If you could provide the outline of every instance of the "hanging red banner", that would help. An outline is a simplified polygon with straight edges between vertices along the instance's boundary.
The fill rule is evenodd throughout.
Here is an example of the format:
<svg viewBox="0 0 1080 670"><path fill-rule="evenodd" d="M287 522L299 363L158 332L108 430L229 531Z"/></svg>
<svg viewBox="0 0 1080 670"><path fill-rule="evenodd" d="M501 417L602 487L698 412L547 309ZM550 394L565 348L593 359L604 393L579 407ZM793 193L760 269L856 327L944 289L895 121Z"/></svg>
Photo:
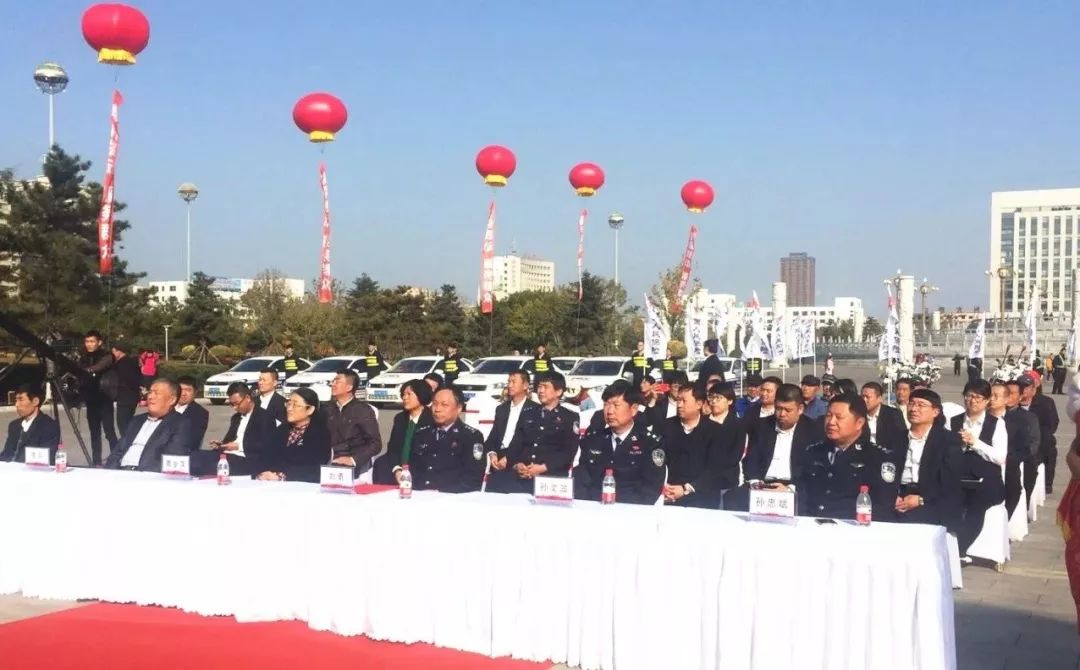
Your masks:
<svg viewBox="0 0 1080 670"><path fill-rule="evenodd" d="M584 241L585 225L588 214L587 209L583 209L580 214L579 218L578 227L577 267L578 273L578 301L581 302L583 297L583 287L582 283L584 250Z"/></svg>
<svg viewBox="0 0 1080 670"><path fill-rule="evenodd" d="M682 297L690 278L695 248L696 235L698 230L696 225L691 225L689 237L682 261L681 272L676 296L677 302L681 303Z"/></svg>
<svg viewBox="0 0 1080 670"><path fill-rule="evenodd" d="M494 286L495 225L496 204L494 198L490 204L487 224L482 246L482 264L480 294L481 313L488 314L493 312L494 302L493 290Z"/></svg>
<svg viewBox="0 0 1080 670"><path fill-rule="evenodd" d="M332 282L330 266L330 243L331 223L325 163L320 163L319 171L320 179L319 178L323 201L322 242L320 259L319 302L324 304L332 302Z"/></svg>
<svg viewBox="0 0 1080 670"><path fill-rule="evenodd" d="M123 103L123 98L119 90L114 90L110 118L110 131L108 152L102 186L101 204L97 224L98 232L99 272L103 275L111 274L112 267L114 230L113 226L115 210L115 172L119 140L118 113L119 106Z"/></svg>

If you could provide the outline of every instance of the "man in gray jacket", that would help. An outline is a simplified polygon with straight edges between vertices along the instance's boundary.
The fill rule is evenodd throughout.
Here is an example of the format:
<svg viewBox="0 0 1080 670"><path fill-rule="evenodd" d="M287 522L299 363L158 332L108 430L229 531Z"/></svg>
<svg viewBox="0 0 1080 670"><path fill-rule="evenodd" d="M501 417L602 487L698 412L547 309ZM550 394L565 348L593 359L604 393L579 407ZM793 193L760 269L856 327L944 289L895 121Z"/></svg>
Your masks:
<svg viewBox="0 0 1080 670"><path fill-rule="evenodd" d="M357 477L369 471L373 458L381 452L382 442L375 411L369 404L355 399L355 395L359 385L359 376L354 370L344 369L336 374L331 384L332 400L326 409L327 425L330 434L331 458L333 464L352 466Z"/></svg>

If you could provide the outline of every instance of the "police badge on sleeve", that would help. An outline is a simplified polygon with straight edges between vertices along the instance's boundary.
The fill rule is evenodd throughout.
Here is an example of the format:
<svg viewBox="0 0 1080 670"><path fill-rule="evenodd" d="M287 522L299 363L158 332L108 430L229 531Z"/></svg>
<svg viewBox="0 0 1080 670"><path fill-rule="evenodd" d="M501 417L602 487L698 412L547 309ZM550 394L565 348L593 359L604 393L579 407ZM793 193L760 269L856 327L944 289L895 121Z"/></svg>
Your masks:
<svg viewBox="0 0 1080 670"><path fill-rule="evenodd" d="M892 463L883 463L881 467L881 479L886 483L892 483L895 481L896 473L896 466Z"/></svg>
<svg viewBox="0 0 1080 670"><path fill-rule="evenodd" d="M665 460L665 453L663 449L658 448L651 451L651 457L653 462L656 467L663 467Z"/></svg>

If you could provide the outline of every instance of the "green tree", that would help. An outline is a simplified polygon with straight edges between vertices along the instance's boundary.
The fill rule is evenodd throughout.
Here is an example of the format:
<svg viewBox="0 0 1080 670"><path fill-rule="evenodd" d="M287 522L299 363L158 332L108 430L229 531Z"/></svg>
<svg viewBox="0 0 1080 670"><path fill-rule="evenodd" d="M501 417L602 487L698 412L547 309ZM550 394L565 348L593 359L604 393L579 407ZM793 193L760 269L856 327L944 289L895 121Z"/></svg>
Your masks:
<svg viewBox="0 0 1080 670"><path fill-rule="evenodd" d="M102 190L100 184L84 181L91 164L54 146L46 157L43 179L14 181L10 172L0 182L0 217L6 220L6 225L0 225L0 285L11 289L0 291L0 309L20 319L28 328L39 333L50 331L72 334L94 327L109 333L118 315L135 313L147 307L148 296L129 290L142 275L128 272L126 262L114 255L111 275L102 276L98 272L97 216L100 208ZM117 218L113 224L114 250L122 248L123 233L131 227L128 221ZM124 211L125 205L117 201L114 206L117 213ZM2 203L7 203L8 210L5 215Z"/></svg>
<svg viewBox="0 0 1080 670"><path fill-rule="evenodd" d="M433 344L444 346L448 343L461 338L465 322L465 313L456 289L453 285L445 284L440 287L439 292L427 308L427 335L434 340Z"/></svg>
<svg viewBox="0 0 1080 670"><path fill-rule="evenodd" d="M187 299L178 315L178 343L197 345L234 344L240 339L235 316L235 310L230 301L216 294L212 288L215 279L201 272L196 272L188 287Z"/></svg>
<svg viewBox="0 0 1080 670"><path fill-rule="evenodd" d="M681 341L684 335L685 321L684 307L688 296L693 295L702 288L701 280L695 277L690 280L687 289L687 296L678 296L678 285L681 277L682 269L681 263L661 273L658 278L658 282L651 287L648 294L650 301L654 303L667 321L671 329L671 340L676 341Z"/></svg>
<svg viewBox="0 0 1080 670"><path fill-rule="evenodd" d="M863 331L863 338L867 341L876 341L884 332L884 325L872 315L865 320Z"/></svg>
<svg viewBox="0 0 1080 670"><path fill-rule="evenodd" d="M270 344L282 342L283 338L285 312L291 301L296 300L289 294L283 274L275 269L267 269L257 274L253 286L239 299L244 312L245 333L249 342L253 339L259 340L261 349Z"/></svg>

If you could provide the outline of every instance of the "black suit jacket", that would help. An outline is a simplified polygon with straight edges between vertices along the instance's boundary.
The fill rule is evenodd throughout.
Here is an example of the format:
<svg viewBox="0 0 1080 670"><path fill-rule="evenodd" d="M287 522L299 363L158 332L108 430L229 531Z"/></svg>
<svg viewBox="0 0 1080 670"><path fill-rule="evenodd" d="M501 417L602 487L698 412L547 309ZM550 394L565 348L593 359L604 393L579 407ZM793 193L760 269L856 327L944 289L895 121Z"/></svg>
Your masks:
<svg viewBox="0 0 1080 670"><path fill-rule="evenodd" d="M48 447L52 463L60 441L60 432L58 424L50 417L40 411L24 434L22 430L22 419L18 418L9 423L8 433L4 448L0 455L0 461L25 462L25 450L26 446L35 447Z"/></svg>
<svg viewBox="0 0 1080 670"><path fill-rule="evenodd" d="M902 414L898 408L883 404L879 407L878 414L875 443L881 447L887 461L893 463L898 469L903 466L904 450L906 449L908 428ZM860 439L860 443L868 444L872 441L868 421Z"/></svg>
<svg viewBox="0 0 1080 670"><path fill-rule="evenodd" d="M667 482L674 485L690 484L696 492L677 500L676 505L719 509L722 490L731 488L737 484L737 470L742 446L736 452L731 430L703 416L699 423L689 434L685 432L680 418L672 417L664 422L664 441L668 467Z"/></svg>
<svg viewBox="0 0 1080 670"><path fill-rule="evenodd" d="M1040 449L1044 452L1050 447L1056 444L1055 434L1059 424L1059 416L1055 404L1052 399L1038 392L1034 397L1030 406L1030 411L1038 417L1040 436Z"/></svg>
<svg viewBox="0 0 1080 670"><path fill-rule="evenodd" d="M510 411L511 401L507 400L499 404L496 409L493 426L485 443L485 452L500 451L504 440ZM531 399L526 398L521 409L522 414L528 407L539 408L539 404ZM519 420L517 426L520 426L520 413ZM509 440L507 442L508 447L509 449ZM505 453L499 456L505 456Z"/></svg>
<svg viewBox="0 0 1080 670"><path fill-rule="evenodd" d="M776 443L777 427L775 415L758 420L757 428L751 436L748 450L743 462L744 480L765 480L770 465L773 458ZM798 479L799 472L802 462L801 454L807 447L823 440L822 430L818 423L802 415L794 427L790 459L792 480Z"/></svg>
<svg viewBox="0 0 1080 670"><path fill-rule="evenodd" d="M285 399L278 393L274 392L266 408L263 408L270 416L274 422L273 426L275 427L286 424L286 410ZM256 403L262 408L262 400L260 396L256 396Z"/></svg>
<svg viewBox="0 0 1080 670"><path fill-rule="evenodd" d="M264 450L275 427L273 418L256 403L245 431L243 442L243 450L246 457L258 458L260 453ZM230 419L229 428L222 439L222 443L229 443L236 439L237 434L242 415L237 411Z"/></svg>
<svg viewBox="0 0 1080 670"><path fill-rule="evenodd" d="M962 470L962 443L958 435L948 430L942 425L934 425L928 434L919 465L918 490L924 500L925 510L920 511L920 517L925 516L922 522L943 525L952 530L956 529L962 517L963 495L960 482L960 474ZM902 483L903 467L896 474L898 483ZM905 442L904 455L906 461L908 446ZM898 511L897 516L904 516Z"/></svg>
<svg viewBox="0 0 1080 670"><path fill-rule="evenodd" d="M396 485L396 480L393 474L393 469L403 464L403 452L406 428L409 421L409 413L403 410L394 416L392 427L385 453L375 460L373 468L373 480L374 484ZM416 427L416 431L425 426L433 425L433 418L430 408L425 408L419 416Z"/></svg>
<svg viewBox="0 0 1080 670"><path fill-rule="evenodd" d="M139 460L138 469L142 471L161 472L162 455L190 455L190 424L176 411L171 411L161 418L161 424L156 428L144 448ZM105 467L115 469L120 467L123 457L149 417L148 413L142 413L132 419L126 431L108 457Z"/></svg>
<svg viewBox="0 0 1080 670"><path fill-rule="evenodd" d="M122 405L137 405L141 396L142 373L136 357L126 355L114 362L112 367L113 373L117 376L116 403Z"/></svg>
<svg viewBox="0 0 1080 670"><path fill-rule="evenodd" d="M974 450L962 447L959 475L964 482L962 486L969 489L977 488L982 499L988 504L997 504L1005 501L1006 493L1001 466L987 461ZM999 419L986 412L980 435L976 439L991 446ZM950 418L951 431L957 435L964 428L965 413ZM975 480L980 480L980 484L970 484Z"/></svg>
<svg viewBox="0 0 1080 670"><path fill-rule="evenodd" d="M698 378L703 384L712 374L719 374L722 382L726 380L722 363L715 354L710 354L704 361L698 373Z"/></svg>
<svg viewBox="0 0 1080 670"><path fill-rule="evenodd" d="M193 400L180 415L189 423L189 429L191 441L190 450L194 452L200 450L208 427L209 411Z"/></svg>

